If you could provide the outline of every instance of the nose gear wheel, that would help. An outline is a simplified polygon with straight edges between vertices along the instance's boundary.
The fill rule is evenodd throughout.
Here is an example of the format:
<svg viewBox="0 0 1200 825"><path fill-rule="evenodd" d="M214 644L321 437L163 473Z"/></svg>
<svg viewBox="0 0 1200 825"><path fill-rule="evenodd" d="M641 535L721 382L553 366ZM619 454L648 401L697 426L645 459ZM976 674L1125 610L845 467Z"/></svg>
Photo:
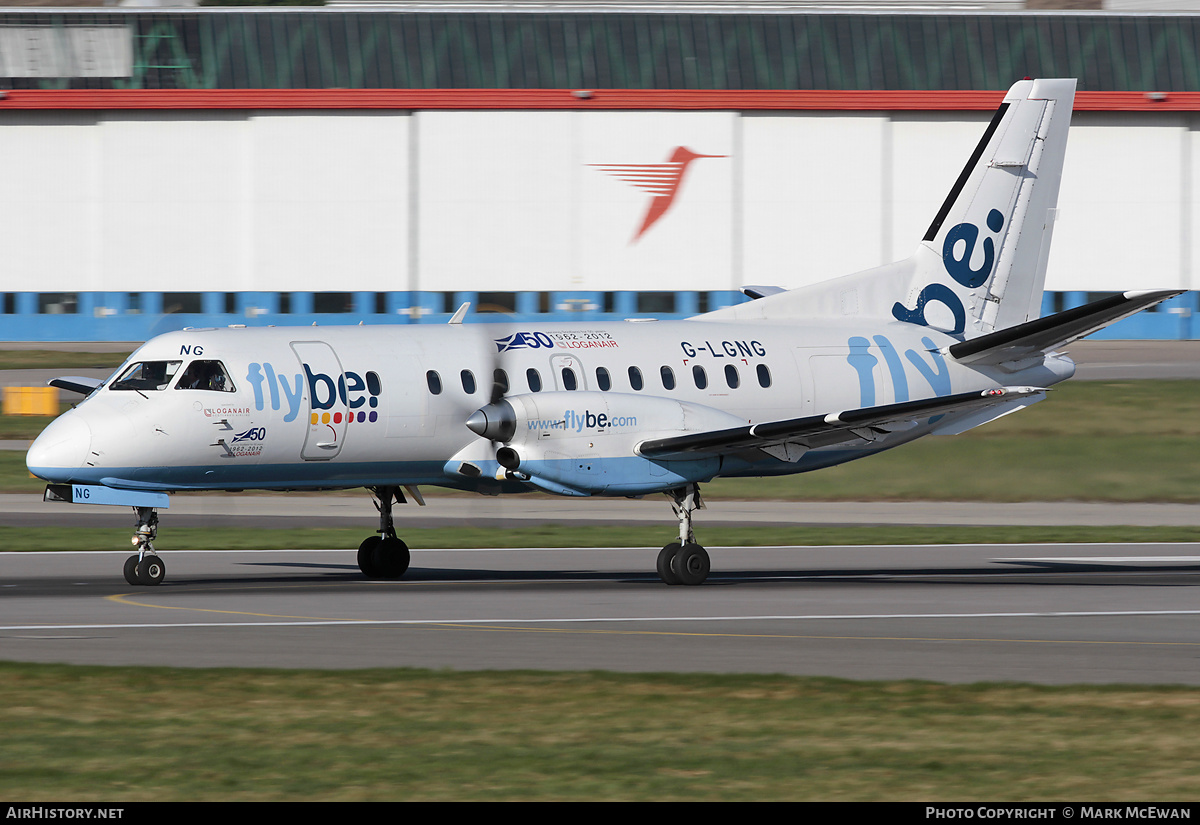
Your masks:
<svg viewBox="0 0 1200 825"><path fill-rule="evenodd" d="M139 551L126 559L123 568L124 579L132 586L156 586L165 579L165 563L157 555L152 541L157 537L158 517L156 507L134 507L137 520L133 540Z"/></svg>

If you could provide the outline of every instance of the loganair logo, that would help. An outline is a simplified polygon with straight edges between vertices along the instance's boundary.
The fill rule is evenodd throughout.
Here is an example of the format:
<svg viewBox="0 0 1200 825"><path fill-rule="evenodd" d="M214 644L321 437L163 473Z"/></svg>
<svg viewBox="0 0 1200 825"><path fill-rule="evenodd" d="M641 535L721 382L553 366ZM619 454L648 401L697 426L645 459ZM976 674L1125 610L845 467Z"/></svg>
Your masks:
<svg viewBox="0 0 1200 825"><path fill-rule="evenodd" d="M253 427L236 434L228 444L220 442L224 448L226 457L235 459L259 456L262 452L267 432L265 427Z"/></svg>
<svg viewBox="0 0 1200 825"><path fill-rule="evenodd" d="M621 180L631 184L649 193L652 197L640 226L630 243L636 243L668 210L677 196L684 174L693 160L700 158L720 158L728 156L699 154L679 145L674 149L667 162L656 164L588 164Z"/></svg>
<svg viewBox="0 0 1200 825"><path fill-rule="evenodd" d="M512 350L548 348L554 348L554 342L546 333L538 332L516 332L511 335L494 340L499 354Z"/></svg>
<svg viewBox="0 0 1200 825"><path fill-rule="evenodd" d="M942 257L945 270L954 281L971 290L983 285L990 277L995 261L995 241L990 237L985 237L982 244L982 260L972 267L980 232L975 224L965 223L952 227L947 233L943 246ZM928 303L936 301L943 304L952 312L954 324L950 334L959 335L965 330L966 314L962 301L948 285L933 282L922 289L917 298L916 306L911 309L898 302L893 305L892 315L899 320L929 327L925 312ZM999 233L1004 225L1004 215L998 210L992 209L985 220L991 233Z"/></svg>
<svg viewBox="0 0 1200 825"><path fill-rule="evenodd" d="M557 330L551 333L541 332L517 332L502 338L493 339L499 354L513 350L551 348L566 349L612 348L620 345L611 333L603 330Z"/></svg>
<svg viewBox="0 0 1200 825"><path fill-rule="evenodd" d="M266 428L251 428L235 435L231 443L236 444L245 441L261 441L266 439Z"/></svg>
<svg viewBox="0 0 1200 825"><path fill-rule="evenodd" d="M284 374L276 371L272 364L253 362L249 366L246 378L253 388L256 409L262 411L268 402L274 411L286 407L285 422L292 422L300 412L304 388L307 383L313 423L317 423L318 417L339 424L343 422L375 423L379 417L378 408L381 391L381 383L378 375L371 371L361 374L349 371L336 377L315 371L307 364L302 364L303 373ZM329 412L336 406L347 408Z"/></svg>

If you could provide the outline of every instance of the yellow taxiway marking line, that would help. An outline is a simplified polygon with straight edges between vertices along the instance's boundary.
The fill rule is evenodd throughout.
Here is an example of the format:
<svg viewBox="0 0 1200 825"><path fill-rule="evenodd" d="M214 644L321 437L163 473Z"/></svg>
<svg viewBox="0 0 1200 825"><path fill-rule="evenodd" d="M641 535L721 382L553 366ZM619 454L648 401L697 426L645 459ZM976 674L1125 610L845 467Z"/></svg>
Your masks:
<svg viewBox="0 0 1200 825"><path fill-rule="evenodd" d="M286 615L221 609L149 604L135 601L127 598L130 594L116 594L105 597L105 600L127 606L171 610L177 610L234 615L251 616L261 618L286 619L315 622L354 623L370 622L372 620Z"/></svg>
<svg viewBox="0 0 1200 825"><path fill-rule="evenodd" d="M1020 639L961 637L927 637L729 633L652 630L629 630L515 626L502 620L397 620L359 619L285 615L221 609L145 604L128 599L126 593L105 597L110 601L129 606L247 616L258 618L282 619L300 623L362 625L406 625L489 632L551 633L589 635L632 635L710 638L741 638L848 641L951 642L1030 644L1063 644L1153 646L1200 646L1200 642L1175 642L1058 639ZM526 620L546 624L555 623L685 621L803 620L858 619L867 617L857 615L847 616L784 616L587 618ZM245 627L270 626L274 623L231 623L212 626ZM947 618L932 614L926 618ZM980 615L997 617L997 613ZM44 626L50 630L56 626Z"/></svg>

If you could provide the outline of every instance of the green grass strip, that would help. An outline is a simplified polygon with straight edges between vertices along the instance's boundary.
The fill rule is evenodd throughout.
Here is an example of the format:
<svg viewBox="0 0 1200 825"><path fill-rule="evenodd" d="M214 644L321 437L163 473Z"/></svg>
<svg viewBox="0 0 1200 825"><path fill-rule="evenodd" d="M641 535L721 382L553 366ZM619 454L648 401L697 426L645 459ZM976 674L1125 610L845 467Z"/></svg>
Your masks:
<svg viewBox="0 0 1200 825"><path fill-rule="evenodd" d="M1194 800L1200 794L1195 733L1200 727L1200 690L1180 687L949 685L912 681L867 683L787 676L513 672L459 672L395 669L332 671L134 668L0 664L0 796L10 799L83 802L155 800L289 801L422 800L766 800L1075 801ZM395 631L396 645L420 629Z"/></svg>
<svg viewBox="0 0 1200 825"><path fill-rule="evenodd" d="M29 369L62 369L67 374L71 370L107 368L114 369L122 364L131 353L125 352L80 352L59 350L13 349L5 349L0 344L0 370Z"/></svg>

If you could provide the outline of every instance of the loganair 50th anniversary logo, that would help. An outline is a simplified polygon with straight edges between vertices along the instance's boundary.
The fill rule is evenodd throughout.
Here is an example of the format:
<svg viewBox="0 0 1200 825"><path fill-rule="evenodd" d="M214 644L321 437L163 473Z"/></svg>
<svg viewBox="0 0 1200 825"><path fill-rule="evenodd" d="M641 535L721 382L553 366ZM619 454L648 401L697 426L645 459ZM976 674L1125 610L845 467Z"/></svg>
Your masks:
<svg viewBox="0 0 1200 825"><path fill-rule="evenodd" d="M586 349L619 347L618 343L611 333L601 330L569 330L565 331L543 332L521 331L494 340L498 354L514 350L551 348L556 349Z"/></svg>
<svg viewBox="0 0 1200 825"><path fill-rule="evenodd" d="M693 160L700 158L722 158L728 156L699 154L679 145L673 150L666 163L648 164L588 164L649 193L652 197L639 228L630 243L636 243L670 208L679 192L685 172Z"/></svg>

